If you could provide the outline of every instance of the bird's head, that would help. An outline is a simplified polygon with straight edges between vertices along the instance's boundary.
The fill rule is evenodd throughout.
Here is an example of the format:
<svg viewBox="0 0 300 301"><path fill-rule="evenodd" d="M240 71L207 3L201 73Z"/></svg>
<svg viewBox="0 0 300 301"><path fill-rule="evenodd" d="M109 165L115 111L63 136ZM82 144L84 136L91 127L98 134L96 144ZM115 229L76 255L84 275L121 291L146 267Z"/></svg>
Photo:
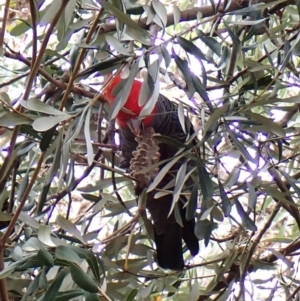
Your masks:
<svg viewBox="0 0 300 301"><path fill-rule="evenodd" d="M145 127L150 126L153 120L153 115L156 110L156 105L151 113L152 114L142 119L141 120L140 116L143 106L139 106L138 102L139 98L140 91L142 86L142 82L138 80L134 80L132 87L126 102L121 110L117 114L116 118L118 125L122 128L129 126L132 131L136 132L142 123ZM122 80L120 75L117 75L111 79L108 84L103 91L103 95L107 98L109 105L112 105L116 97L117 91L120 91L118 86Z"/></svg>

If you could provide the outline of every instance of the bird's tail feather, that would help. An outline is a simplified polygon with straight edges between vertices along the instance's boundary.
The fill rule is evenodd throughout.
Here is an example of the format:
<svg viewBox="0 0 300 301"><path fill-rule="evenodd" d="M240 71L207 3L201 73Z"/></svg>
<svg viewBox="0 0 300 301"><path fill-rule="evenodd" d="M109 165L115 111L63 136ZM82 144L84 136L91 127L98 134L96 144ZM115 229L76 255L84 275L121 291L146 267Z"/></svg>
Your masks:
<svg viewBox="0 0 300 301"><path fill-rule="evenodd" d="M182 230L179 224L170 224L166 230L165 228L165 234L158 234L154 229L154 238L156 246L157 252L157 261L159 266L166 269L179 270L183 268L184 264L182 250Z"/></svg>

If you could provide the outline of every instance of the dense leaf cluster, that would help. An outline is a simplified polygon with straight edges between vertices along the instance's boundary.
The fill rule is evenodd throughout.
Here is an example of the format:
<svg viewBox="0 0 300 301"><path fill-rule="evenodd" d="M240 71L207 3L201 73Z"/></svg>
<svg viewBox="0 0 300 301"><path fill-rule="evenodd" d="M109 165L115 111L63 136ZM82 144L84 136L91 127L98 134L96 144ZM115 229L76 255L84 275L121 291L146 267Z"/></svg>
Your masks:
<svg viewBox="0 0 300 301"><path fill-rule="evenodd" d="M63 0L59 1L32 0L10 3L6 0L0 37L1 54L0 109L0 300L192 300L266 300L269 296L291 300L299 295L298 261L300 214L298 123L299 97L299 28L300 2L282 1L240 1L210 2L200 8L193 2L184 1L175 5L157 0L145 3L119 0ZM195 158L196 180L188 191L181 190L189 172L184 164L175 181L174 203L183 192L189 196L187 217L196 216L196 234L200 241L200 254L193 259L185 254L187 265L183 271L172 272L160 269L155 262L154 246L149 234L149 221L143 209L145 194L137 200L134 194L134 182L127 172L119 168L118 135L112 121L126 100L135 77L145 79L138 103L155 102L160 91L177 103L180 121L187 114L194 124L198 141L193 150L182 151ZM100 91L112 73L121 71L125 74L126 79L118 91L117 102L109 109ZM154 189L163 175L180 158L174 157L150 184L149 191ZM155 138L184 150L186 146L166 137Z"/></svg>

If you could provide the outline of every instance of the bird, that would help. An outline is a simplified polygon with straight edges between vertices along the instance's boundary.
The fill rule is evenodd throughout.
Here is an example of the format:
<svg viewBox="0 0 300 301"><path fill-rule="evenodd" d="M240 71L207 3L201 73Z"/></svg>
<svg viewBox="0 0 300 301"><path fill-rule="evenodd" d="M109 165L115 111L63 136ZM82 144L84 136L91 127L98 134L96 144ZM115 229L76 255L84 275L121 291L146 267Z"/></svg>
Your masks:
<svg viewBox="0 0 300 301"><path fill-rule="evenodd" d="M116 121L119 127L121 152L120 167L125 168L129 168L138 144L136 137L139 128L152 128L155 133L175 139L181 144L185 143L188 134L191 136L194 132L194 130L189 119L185 115L185 128L190 132L187 134L184 130L179 119L178 111L178 107L166 97L162 94L159 94L157 101L151 113L142 119L140 117L143 106L139 106L139 95L142 87L142 83L139 79L134 79L129 95L123 107L116 115ZM183 239L192 256L196 256L199 252L199 241L195 234L195 218L188 220L186 218L186 210L181 199L177 202L182 222L181 226L176 222L174 210L169 215L172 204L173 194L167 194L159 198L154 197L155 191L147 193L146 202L146 208L150 213L154 226L154 240L156 247L156 251L157 263L161 268L173 270L181 270L184 268L183 249ZM103 90L103 94L111 107L116 99L115 88L123 85L122 76L119 74L111 78L105 86ZM178 150L172 145L163 142L158 144L159 152L161 161L173 158ZM157 186L158 189L162 189L174 178L174 174L169 171ZM172 171L178 172L181 164L179 160L172 168ZM160 170L166 163L159 166Z"/></svg>

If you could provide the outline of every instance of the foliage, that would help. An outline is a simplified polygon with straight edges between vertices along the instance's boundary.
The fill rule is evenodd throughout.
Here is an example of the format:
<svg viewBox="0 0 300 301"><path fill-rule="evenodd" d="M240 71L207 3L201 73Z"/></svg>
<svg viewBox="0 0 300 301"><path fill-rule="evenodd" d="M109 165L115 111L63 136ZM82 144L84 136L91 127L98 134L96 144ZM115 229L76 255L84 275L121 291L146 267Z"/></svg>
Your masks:
<svg viewBox="0 0 300 301"><path fill-rule="evenodd" d="M251 1L211 2L201 7L187 1L173 5L156 0L144 3L119 0L54 0L32 0L16 2L5 1L0 39L1 50L0 135L1 156L0 161L0 300L17 300L251 300L279 298L290 300L299 295L298 258L300 217L298 209L300 195L299 178L298 112L299 106L299 1ZM183 271L171 272L156 267L153 243L146 229L150 223L143 211L143 196L136 200L133 182L126 172L118 168L117 135L111 120L120 108L109 109L101 92L103 85L113 72L122 70L128 76L120 94L120 102L125 99L135 76L146 78L140 102L144 102L161 91L179 103L179 117L188 112L198 134L199 142L196 147L202 155L197 162L197 180L191 188L187 213L197 219L196 232L201 244L200 254L193 259L186 256L187 265ZM183 176L179 176L175 185L177 198L179 193ZM152 182L153 189L159 177Z"/></svg>

